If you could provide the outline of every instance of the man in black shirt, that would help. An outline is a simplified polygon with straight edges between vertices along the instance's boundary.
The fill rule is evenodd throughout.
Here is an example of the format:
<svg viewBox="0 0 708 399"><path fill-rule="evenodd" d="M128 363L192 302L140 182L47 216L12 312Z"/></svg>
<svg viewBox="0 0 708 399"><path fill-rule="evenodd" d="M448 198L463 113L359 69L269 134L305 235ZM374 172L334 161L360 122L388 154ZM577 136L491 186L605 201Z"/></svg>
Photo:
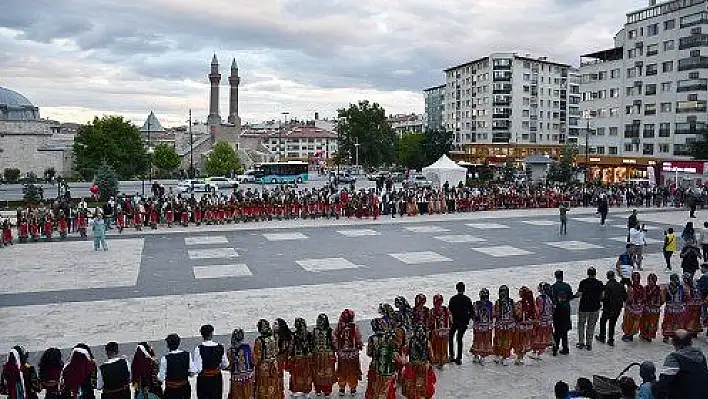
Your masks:
<svg viewBox="0 0 708 399"><path fill-rule="evenodd" d="M165 385L163 399L191 399L191 386L188 377L197 373L190 353L179 349L181 338L176 334L169 334L165 340L168 348L168 353L160 359L158 378L160 381L164 381Z"/></svg>
<svg viewBox="0 0 708 399"><path fill-rule="evenodd" d="M557 270L554 274L557 281L551 286L552 296L555 306L553 317L553 334L554 342L552 356L556 356L560 349L561 354L566 355L569 353L568 344L568 332L572 327L570 302L574 297L571 286L563 281L563 270Z"/></svg>
<svg viewBox="0 0 708 399"><path fill-rule="evenodd" d="M473 315L473 307L472 302L469 297L464 294L465 290L465 286L463 282L458 282L456 285L457 294L450 298L448 307L452 318L452 323L449 332L449 356L452 362L460 365L462 357L462 343L465 332ZM456 335L457 346L456 357L455 354L453 341Z"/></svg>
<svg viewBox="0 0 708 399"><path fill-rule="evenodd" d="M119 356L119 345L115 342L110 342L105 346L105 350L108 360L99 367L98 376L97 389L102 390L101 397L107 399L131 399L130 383L131 379L130 368L126 359Z"/></svg>
<svg viewBox="0 0 708 399"><path fill-rule="evenodd" d="M578 342L575 346L579 349L587 349L588 351L592 349L592 342L594 331L598 318L604 291L603 283L596 279L596 268L590 267L587 271L587 278L580 282L577 294L580 298L579 304L578 325Z"/></svg>
<svg viewBox="0 0 708 399"><path fill-rule="evenodd" d="M617 281L615 276L615 272L610 270L606 273L608 281L605 285L602 303L603 307L600 322L600 334L594 337L600 342L606 343L610 346L614 346L614 337L616 322L622 310L623 305L627 298L627 292L623 284ZM609 335L606 335L606 326L609 321Z"/></svg>
<svg viewBox="0 0 708 399"><path fill-rule="evenodd" d="M226 357L225 351L223 346L213 341L213 337L214 327L210 325L203 325L200 329L200 333L204 341L194 349L194 363L197 374L197 395L198 399L222 399L223 386L221 370L228 368L229 363Z"/></svg>

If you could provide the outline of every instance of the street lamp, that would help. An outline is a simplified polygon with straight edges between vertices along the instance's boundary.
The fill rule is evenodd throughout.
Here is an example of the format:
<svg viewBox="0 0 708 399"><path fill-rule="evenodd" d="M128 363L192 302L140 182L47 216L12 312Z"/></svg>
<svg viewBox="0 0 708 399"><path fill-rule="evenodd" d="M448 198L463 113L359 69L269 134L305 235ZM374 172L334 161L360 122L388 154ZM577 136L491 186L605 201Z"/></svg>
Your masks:
<svg viewBox="0 0 708 399"><path fill-rule="evenodd" d="M282 153L284 150L282 144L282 133L284 126L287 122L287 115L289 115L289 112L282 112L280 113L284 116L283 117L281 121L282 122L279 130L278 149L278 158L279 162L282 161Z"/></svg>
<svg viewBox="0 0 708 399"><path fill-rule="evenodd" d="M592 117L587 110L583 118L586 122L585 133L585 184L588 184L590 175L589 154L589 137L591 133L590 124Z"/></svg>
<svg viewBox="0 0 708 399"><path fill-rule="evenodd" d="M193 151L193 144L192 123L192 118L191 109L189 109L189 129L190 151L190 166L188 175L190 179L194 179Z"/></svg>
<svg viewBox="0 0 708 399"><path fill-rule="evenodd" d="M359 164L359 146L360 146L358 137L357 139L356 137L356 141L354 145L355 147L355 167L358 172Z"/></svg>

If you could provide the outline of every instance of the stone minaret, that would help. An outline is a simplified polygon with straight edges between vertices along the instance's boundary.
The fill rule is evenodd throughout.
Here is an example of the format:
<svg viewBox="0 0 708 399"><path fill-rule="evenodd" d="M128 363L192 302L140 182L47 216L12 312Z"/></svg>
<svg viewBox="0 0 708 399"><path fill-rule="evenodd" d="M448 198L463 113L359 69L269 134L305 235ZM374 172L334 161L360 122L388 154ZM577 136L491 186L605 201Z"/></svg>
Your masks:
<svg viewBox="0 0 708 399"><path fill-rule="evenodd" d="M211 64L210 74L208 75L211 85L210 95L209 112L207 120L207 124L211 126L217 126L221 124L221 120L219 112L219 88L221 80L221 76L219 72L219 66L216 54L214 54Z"/></svg>
<svg viewBox="0 0 708 399"><path fill-rule="evenodd" d="M236 60L234 58L231 65L231 69L229 78L228 78L230 87L229 110L228 123L240 128L240 118L238 114L239 96L239 89L240 79L238 67Z"/></svg>

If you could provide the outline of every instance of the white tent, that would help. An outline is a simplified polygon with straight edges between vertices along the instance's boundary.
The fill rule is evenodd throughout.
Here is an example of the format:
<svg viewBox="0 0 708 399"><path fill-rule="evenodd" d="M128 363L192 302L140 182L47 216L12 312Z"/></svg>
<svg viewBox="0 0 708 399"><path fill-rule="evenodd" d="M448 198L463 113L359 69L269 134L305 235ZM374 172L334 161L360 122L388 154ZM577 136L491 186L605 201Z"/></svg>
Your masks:
<svg viewBox="0 0 708 399"><path fill-rule="evenodd" d="M450 186L457 186L459 182L466 183L467 173L467 169L458 165L446 155L442 155L436 162L422 169L423 175L435 185L442 187L445 182L449 182Z"/></svg>

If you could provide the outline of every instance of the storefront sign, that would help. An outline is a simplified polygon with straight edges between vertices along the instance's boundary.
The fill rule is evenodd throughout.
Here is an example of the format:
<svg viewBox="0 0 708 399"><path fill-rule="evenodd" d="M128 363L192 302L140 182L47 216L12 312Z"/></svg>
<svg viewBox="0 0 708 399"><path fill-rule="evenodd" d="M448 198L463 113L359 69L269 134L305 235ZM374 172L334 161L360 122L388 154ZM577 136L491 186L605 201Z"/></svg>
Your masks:
<svg viewBox="0 0 708 399"><path fill-rule="evenodd" d="M662 171L667 172L692 173L690 174L702 174L708 171L708 163L692 161L673 161L671 162L664 162L662 166Z"/></svg>
<svg viewBox="0 0 708 399"><path fill-rule="evenodd" d="M592 162L600 162L601 160L601 158L589 158L589 161Z"/></svg>
<svg viewBox="0 0 708 399"><path fill-rule="evenodd" d="M629 164L636 164L636 160L632 159L624 159L623 158L622 163Z"/></svg>

